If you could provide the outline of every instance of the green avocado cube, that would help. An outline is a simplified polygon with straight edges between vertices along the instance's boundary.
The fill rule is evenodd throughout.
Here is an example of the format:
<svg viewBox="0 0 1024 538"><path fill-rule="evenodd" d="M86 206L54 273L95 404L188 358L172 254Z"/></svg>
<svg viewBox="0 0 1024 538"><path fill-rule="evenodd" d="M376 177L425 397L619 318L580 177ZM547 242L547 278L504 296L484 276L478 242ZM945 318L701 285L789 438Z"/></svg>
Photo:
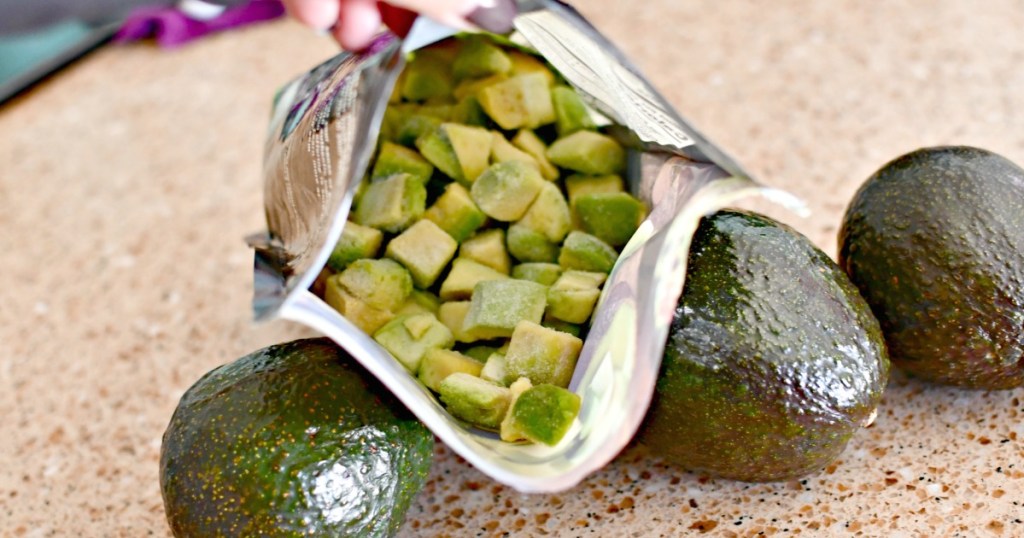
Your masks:
<svg viewBox="0 0 1024 538"><path fill-rule="evenodd" d="M522 321L514 328L506 356L506 370L509 377L515 379L526 377L536 384L546 383L562 387L567 387L572 377L583 342L578 337L544 327L531 321Z"/></svg>
<svg viewBox="0 0 1024 538"><path fill-rule="evenodd" d="M414 314L395 318L374 333L373 338L390 353L412 374L416 374L419 368L420 363L427 350L449 348L455 343L451 331L431 314Z"/></svg>
<svg viewBox="0 0 1024 538"><path fill-rule="evenodd" d="M375 228L367 227L350 221L345 223L341 236L332 251L328 259L327 265L334 271L342 271L349 264L359 259L375 257L383 240L383 233Z"/></svg>
<svg viewBox="0 0 1024 538"><path fill-rule="evenodd" d="M473 184L470 191L473 199L483 212L494 219L505 222L515 221L521 218L542 189L545 181L536 168L521 162L509 161L494 164L485 170Z"/></svg>
<svg viewBox="0 0 1024 538"><path fill-rule="evenodd" d="M454 60L452 68L456 80L485 77L491 75L508 73L512 68L512 62L508 55L499 47L484 39L472 37L463 41L458 54Z"/></svg>
<svg viewBox="0 0 1024 538"><path fill-rule="evenodd" d="M441 304L437 314L438 319L450 329L455 340L462 343L471 343L480 339L471 332L463 330L465 319L469 311L470 305L470 301L449 301Z"/></svg>
<svg viewBox="0 0 1024 538"><path fill-rule="evenodd" d="M617 175L591 176L574 174L565 179L565 186L569 201L570 207L574 207L577 199L582 195L600 193L619 193L625 191L623 181L621 177Z"/></svg>
<svg viewBox="0 0 1024 538"><path fill-rule="evenodd" d="M455 254L458 248L458 242L431 220L423 219L408 228L389 242L385 252L386 256L401 263L410 273L414 284L421 289L429 288L441 274Z"/></svg>
<svg viewBox="0 0 1024 538"><path fill-rule="evenodd" d="M549 263L556 262L559 256L559 249L558 245L549 241L545 235L526 226L516 223L509 227L507 234L507 245L509 253L520 262Z"/></svg>
<svg viewBox="0 0 1024 538"><path fill-rule="evenodd" d="M483 78L464 80L458 83L453 92L455 99L460 101L468 97L477 98L480 91L484 88L503 81L507 80L509 76L502 74L497 74Z"/></svg>
<svg viewBox="0 0 1024 538"><path fill-rule="evenodd" d="M595 175L617 174L622 172L625 168L626 162L626 154L621 145L609 136L591 131L579 131L558 139L547 149L547 156L551 162L561 167L586 174Z"/></svg>
<svg viewBox="0 0 1024 538"><path fill-rule="evenodd" d="M417 376L421 383L434 392L438 392L442 381L450 375L460 372L474 376L479 376L484 365L480 362L455 351L444 349L428 349L420 362Z"/></svg>
<svg viewBox="0 0 1024 538"><path fill-rule="evenodd" d="M500 438L506 442L511 442L526 441L527 439L524 432L520 431L517 424L513 422L510 413L506 412L500 427ZM517 379L509 384L510 395L509 412L511 410L514 405L517 398L523 393L531 388L532 384L528 378L522 377Z"/></svg>
<svg viewBox="0 0 1024 538"><path fill-rule="evenodd" d="M617 193L592 193L578 196L574 205L574 209L577 220L584 231L597 237L613 247L620 247L626 244L635 232L646 215L646 209L643 203L624 191Z"/></svg>
<svg viewBox="0 0 1024 538"><path fill-rule="evenodd" d="M571 323L546 315L542 322L542 326L547 328L579 337L583 334L582 325Z"/></svg>
<svg viewBox="0 0 1024 538"><path fill-rule="evenodd" d="M426 313L437 314L439 308L441 303L439 298L431 292L414 289L404 303L395 312L396 315L400 315Z"/></svg>
<svg viewBox="0 0 1024 538"><path fill-rule="evenodd" d="M372 307L393 312L399 308L409 296L412 290L412 279L408 271L395 261L388 259L362 259L351 263L346 269L337 275L338 283L351 295L363 301Z"/></svg>
<svg viewBox="0 0 1024 538"><path fill-rule="evenodd" d="M507 385L506 379L505 361L505 357L503 353L493 352L487 359L479 375L481 379L503 386Z"/></svg>
<svg viewBox="0 0 1024 538"><path fill-rule="evenodd" d="M522 150L533 157L536 161L544 178L550 181L556 180L560 175L558 168L547 158L547 147L543 141L532 131L527 129L522 129L513 138L511 142L516 147Z"/></svg>
<svg viewBox="0 0 1024 538"><path fill-rule="evenodd" d="M555 85L556 79L555 75L544 61L535 56L519 51L514 50L507 52L512 63L511 76L517 76L531 74L538 75L543 78L546 86L551 87Z"/></svg>
<svg viewBox="0 0 1024 538"><path fill-rule="evenodd" d="M506 275L510 272L511 261L505 246L505 231L498 228L483 231L463 242L459 250L459 257L472 260L492 268Z"/></svg>
<svg viewBox="0 0 1024 538"><path fill-rule="evenodd" d="M383 179L399 173L408 173L425 184L431 177L434 167L416 151L397 144L385 141L381 145L371 176L372 181Z"/></svg>
<svg viewBox="0 0 1024 538"><path fill-rule="evenodd" d="M460 99L456 105L452 108L450 120L455 123L467 125L485 127L488 123L488 119L477 98L473 95L469 95Z"/></svg>
<svg viewBox="0 0 1024 538"><path fill-rule="evenodd" d="M327 279L325 284L324 297L325 302L337 311L350 322L365 333L370 336L396 316L390 311L373 307L348 293L341 284L338 275L333 275Z"/></svg>
<svg viewBox="0 0 1024 538"><path fill-rule="evenodd" d="M451 74L451 66L438 55L432 54L416 54L406 67L403 74L401 96L409 101L424 101L430 99L445 98L450 96L454 86Z"/></svg>
<svg viewBox="0 0 1024 538"><path fill-rule="evenodd" d="M426 210L424 217L433 222L446 232L454 239L460 243L472 236L474 232L486 222L486 216L476 205L467 189L458 183L450 183L431 207Z"/></svg>
<svg viewBox="0 0 1024 538"><path fill-rule="evenodd" d="M577 269L583 271L610 273L618 256L614 248L593 235L578 231L572 231L568 235L562 246L558 259L559 264L568 269Z"/></svg>
<svg viewBox="0 0 1024 538"><path fill-rule="evenodd" d="M416 146L425 158L450 178L466 185L473 183L488 166L492 140L490 132L483 128L452 123L443 123L437 128L416 140Z"/></svg>
<svg viewBox="0 0 1024 538"><path fill-rule="evenodd" d="M596 125L591 116L587 106L575 90L566 86L555 86L552 90L552 100L556 117L556 129L559 136L563 137L580 130L596 130Z"/></svg>
<svg viewBox="0 0 1024 538"><path fill-rule="evenodd" d="M545 183L537 196L518 224L539 232L549 241L556 244L561 242L569 232L572 224L570 208L558 186L552 183Z"/></svg>
<svg viewBox="0 0 1024 538"><path fill-rule="evenodd" d="M600 286L607 276L603 273L588 272L573 270L568 270L548 289L547 302L547 315L569 323L578 324L586 322L589 318L600 294Z"/></svg>
<svg viewBox="0 0 1024 538"><path fill-rule="evenodd" d="M539 73L528 73L510 78L481 88L477 94L480 104L489 117L503 129L508 130L522 128L535 128L555 121L555 115L549 86L545 77Z"/></svg>
<svg viewBox="0 0 1024 538"><path fill-rule="evenodd" d="M510 161L518 161L533 166L539 170L539 165L534 157L514 145L510 142L499 132L492 132L493 140L491 150L491 159L494 163Z"/></svg>
<svg viewBox="0 0 1024 538"><path fill-rule="evenodd" d="M456 418L486 429L497 430L508 409L510 398L510 393L508 388L496 385L480 378L466 373L459 372L450 375L443 380L438 388L441 401L445 404L449 413Z"/></svg>
<svg viewBox="0 0 1024 538"><path fill-rule="evenodd" d="M355 211L355 221L359 224L379 229L391 233L399 233L421 217L425 209L426 191L424 184L408 173L401 173L368 184Z"/></svg>
<svg viewBox="0 0 1024 538"><path fill-rule="evenodd" d="M471 296L475 287L479 282L493 280L509 279L509 276L497 271L492 268L469 259L459 257L455 259L448 275L442 283L439 295L443 301L453 301L468 300Z"/></svg>
<svg viewBox="0 0 1024 538"><path fill-rule="evenodd" d="M396 143L409 147L414 146L419 139L424 136L435 131L446 120L425 114L419 113L409 113L402 118L397 124L394 135Z"/></svg>
<svg viewBox="0 0 1024 538"><path fill-rule="evenodd" d="M523 280L505 279L478 282L473 291L469 310L464 321L463 329L481 339L486 339L511 336L518 323L524 320L540 323L546 306L546 287L533 282Z"/></svg>
<svg viewBox="0 0 1024 538"><path fill-rule="evenodd" d="M493 353L498 352L496 347L484 345L477 345L462 350L462 353L479 361L485 363Z"/></svg>
<svg viewBox="0 0 1024 538"><path fill-rule="evenodd" d="M512 268L512 277L516 279L527 280L532 281L547 286L554 284L562 273L563 269L560 265L553 263L547 263L529 262L518 264Z"/></svg>
<svg viewBox="0 0 1024 538"><path fill-rule="evenodd" d="M511 437L515 433L530 441L552 446L556 445L565 435L578 415L581 405L581 397L563 388L547 384L538 384L520 393L509 409L506 418L502 424L502 438L507 428Z"/></svg>

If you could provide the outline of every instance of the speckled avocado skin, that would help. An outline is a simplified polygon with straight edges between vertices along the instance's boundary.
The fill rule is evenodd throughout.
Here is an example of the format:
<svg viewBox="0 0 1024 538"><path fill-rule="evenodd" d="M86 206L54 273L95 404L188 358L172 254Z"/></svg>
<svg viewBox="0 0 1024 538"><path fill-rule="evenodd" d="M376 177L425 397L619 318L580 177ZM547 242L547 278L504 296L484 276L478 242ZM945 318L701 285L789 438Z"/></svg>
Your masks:
<svg viewBox="0 0 1024 538"><path fill-rule="evenodd" d="M167 519L176 537L379 537L395 535L411 501L424 484L433 456L434 437L389 392L342 350L327 339L309 339L267 347L207 373L184 394L164 435L160 464L160 480Z"/></svg>
<svg viewBox="0 0 1024 538"><path fill-rule="evenodd" d="M851 437L872 416L888 379L889 363L878 324L853 285L831 259L800 234L763 216L724 210L702 221L691 245L686 283L671 327L655 395L639 438L653 453L693 471L744 481L773 481L797 478L825 467L839 455Z"/></svg>
<svg viewBox="0 0 1024 538"><path fill-rule="evenodd" d="M885 165L865 182L848 207L839 235L839 262L870 304L883 329L894 364L915 376L938 383L985 389L1006 389L1024 385L1024 170L999 155L974 147L938 147L916 150Z"/></svg>

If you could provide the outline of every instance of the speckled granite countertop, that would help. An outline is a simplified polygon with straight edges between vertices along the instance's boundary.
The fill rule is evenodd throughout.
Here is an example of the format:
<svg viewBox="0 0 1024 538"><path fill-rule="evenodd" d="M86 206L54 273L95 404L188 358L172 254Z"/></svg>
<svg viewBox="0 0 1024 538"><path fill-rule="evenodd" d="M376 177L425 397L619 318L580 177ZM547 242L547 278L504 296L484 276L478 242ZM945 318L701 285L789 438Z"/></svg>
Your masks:
<svg viewBox="0 0 1024 538"><path fill-rule="evenodd" d="M270 97L279 84L333 53L333 44L288 21L212 38L173 52L135 46L106 49L0 109L0 402L0 536L168 537L156 476L160 437L177 400L188 386L210 368L267 344L310 333L284 322L254 327L249 320L251 254L240 238L262 228L260 161ZM630 2L587 0L577 6L628 53L678 108L762 179L806 198L815 214L807 220L773 212L834 253L836 228L847 200L864 178L890 158L921 146L951 143L979 145L1024 163L1024 8L1018 0L877 2L788 0L770 3L747 1ZM712 479L671 469L633 450L571 492L548 496L524 496L488 480L442 447L428 486L410 512L403 536L655 536L706 535L1024 536L1024 390L984 393L926 386L897 376L891 383L875 425L857 434L837 464L800 482L753 485Z"/></svg>

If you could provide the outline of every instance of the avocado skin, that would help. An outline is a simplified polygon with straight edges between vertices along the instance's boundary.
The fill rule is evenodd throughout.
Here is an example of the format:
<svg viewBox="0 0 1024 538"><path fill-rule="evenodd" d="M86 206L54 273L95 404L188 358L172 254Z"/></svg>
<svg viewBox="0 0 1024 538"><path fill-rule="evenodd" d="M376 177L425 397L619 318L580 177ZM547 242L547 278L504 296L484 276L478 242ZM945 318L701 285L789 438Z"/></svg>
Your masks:
<svg viewBox="0 0 1024 538"><path fill-rule="evenodd" d="M889 363L878 324L853 285L831 259L800 234L763 216L724 210L702 221L690 249L687 278L670 330L656 391L639 438L654 454L692 470L726 478L757 482L792 479L819 470L837 458L854 432L871 419L888 379Z"/></svg>
<svg viewBox="0 0 1024 538"><path fill-rule="evenodd" d="M1024 385L1024 170L1006 159L986 150L970 147L935 147L915 151L889 162L867 180L850 202L839 233L839 262L871 306L883 329L893 362L908 373L933 382L977 389L1007 389Z"/></svg>
<svg viewBox="0 0 1024 538"><path fill-rule="evenodd" d="M326 339L311 339L270 346L210 371L184 394L164 434L160 464L160 479L166 515L175 537L227 537L392 536L398 531L410 502L423 486L432 461L434 438L386 389L342 350Z"/></svg>

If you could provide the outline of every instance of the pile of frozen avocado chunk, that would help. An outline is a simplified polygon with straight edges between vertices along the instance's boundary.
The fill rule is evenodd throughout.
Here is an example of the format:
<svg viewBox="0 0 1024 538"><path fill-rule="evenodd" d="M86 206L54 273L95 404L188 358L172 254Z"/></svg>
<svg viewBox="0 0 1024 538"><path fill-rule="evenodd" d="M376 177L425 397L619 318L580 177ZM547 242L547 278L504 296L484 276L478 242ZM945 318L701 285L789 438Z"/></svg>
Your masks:
<svg viewBox="0 0 1024 538"><path fill-rule="evenodd" d="M355 196L354 206L320 282L324 300L374 339L439 398L451 415L481 429L500 432L501 440L557 444L579 412L580 397L567 390L599 292L623 247L647 213L644 204L624 190L625 151L614 139L599 131L581 97L539 58L480 34L447 40L415 52L399 79L384 117L375 160Z"/></svg>

